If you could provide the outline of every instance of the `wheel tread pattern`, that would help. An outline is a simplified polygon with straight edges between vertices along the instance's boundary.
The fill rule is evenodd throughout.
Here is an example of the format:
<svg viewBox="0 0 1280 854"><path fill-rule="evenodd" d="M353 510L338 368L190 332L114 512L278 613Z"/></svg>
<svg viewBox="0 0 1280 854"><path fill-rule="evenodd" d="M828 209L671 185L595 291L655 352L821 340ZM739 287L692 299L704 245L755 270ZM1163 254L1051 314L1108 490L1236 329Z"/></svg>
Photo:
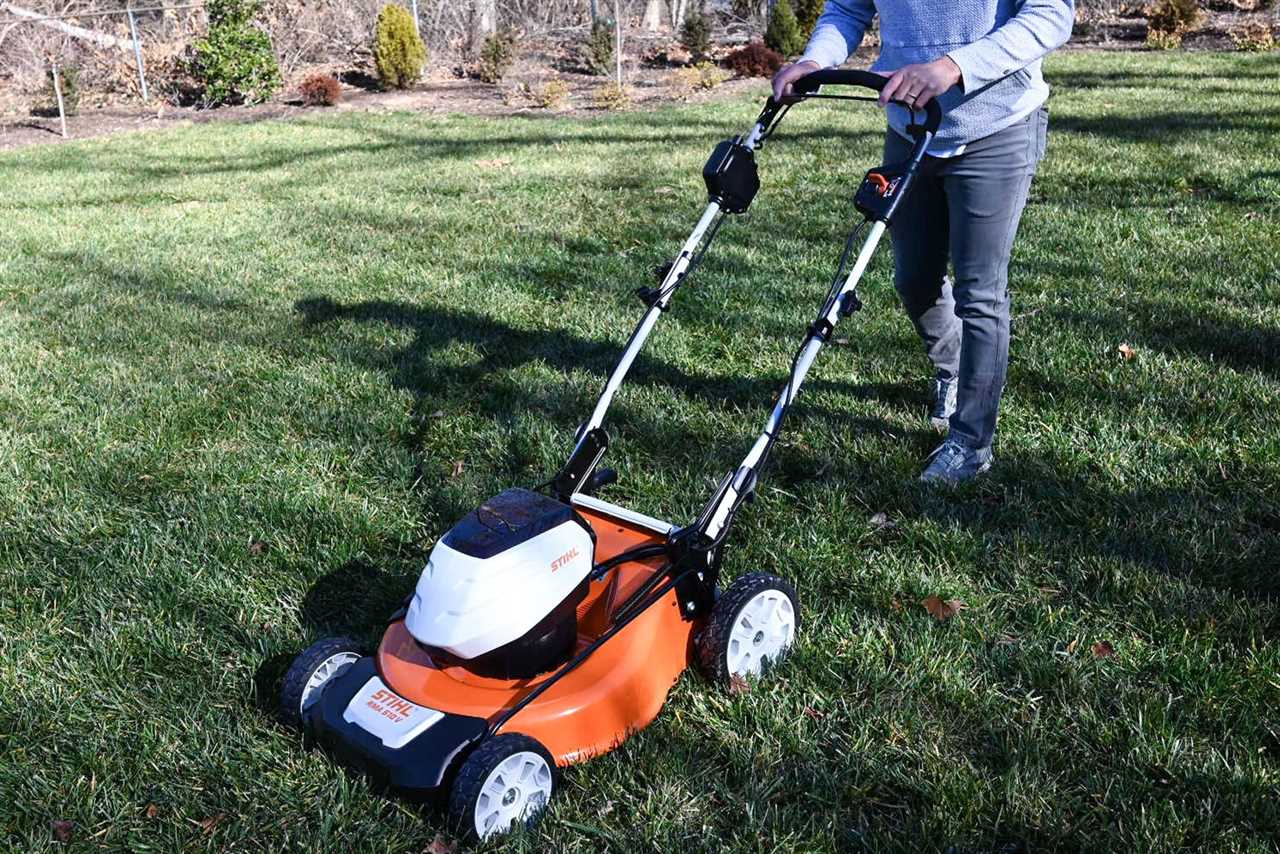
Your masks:
<svg viewBox="0 0 1280 854"><path fill-rule="evenodd" d="M346 636L321 639L308 647L296 657L283 678L281 687L279 712L283 721L290 726L300 729L304 727L300 711L302 693L311 676L323 661L334 655L345 652L351 652L363 655L360 645Z"/></svg>
<svg viewBox="0 0 1280 854"><path fill-rule="evenodd" d="M726 654L733 625L741 609L754 597L765 590L776 589L790 597L795 610L796 630L800 628L800 602L794 586L784 579L769 573L757 572L744 575L736 579L716 602L706 625L697 637L696 648L699 666L704 675L712 682L727 687L731 681Z"/></svg>
<svg viewBox="0 0 1280 854"><path fill-rule="evenodd" d="M448 806L449 817L454 830L461 835L472 839L476 837L474 810L484 782L492 771L507 757L520 752L533 752L543 757L552 773L552 797L559 784L559 770L549 751L534 738L518 733L504 733L485 740L469 754L460 767L451 787ZM541 812L527 820L530 825L539 821Z"/></svg>

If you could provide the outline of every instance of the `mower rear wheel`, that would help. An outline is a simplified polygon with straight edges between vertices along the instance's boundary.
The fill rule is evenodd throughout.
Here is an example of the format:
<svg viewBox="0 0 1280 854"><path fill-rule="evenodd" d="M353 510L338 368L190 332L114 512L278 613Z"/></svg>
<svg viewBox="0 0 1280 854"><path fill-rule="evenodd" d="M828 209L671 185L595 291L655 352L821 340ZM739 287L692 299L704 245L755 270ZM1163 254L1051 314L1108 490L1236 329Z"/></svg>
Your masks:
<svg viewBox="0 0 1280 854"><path fill-rule="evenodd" d="M280 716L286 724L301 729L305 727L305 713L319 698L325 686L363 656L362 648L353 640L343 637L323 639L312 644L296 657L283 678L280 699Z"/></svg>
<svg viewBox="0 0 1280 854"><path fill-rule="evenodd" d="M536 823L547 806L558 782L558 771L550 752L535 739L522 734L504 733L485 741L469 755L460 768L452 785L449 801L449 814L456 827L463 833L484 839L509 832L518 824L530 827Z"/></svg>
<svg viewBox="0 0 1280 854"><path fill-rule="evenodd" d="M783 659L794 643L799 624L799 601L794 587L784 579L767 573L752 573L736 579L716 602L706 625L697 638L697 651L700 668L708 679L718 684L729 685L737 678L758 678Z"/></svg>

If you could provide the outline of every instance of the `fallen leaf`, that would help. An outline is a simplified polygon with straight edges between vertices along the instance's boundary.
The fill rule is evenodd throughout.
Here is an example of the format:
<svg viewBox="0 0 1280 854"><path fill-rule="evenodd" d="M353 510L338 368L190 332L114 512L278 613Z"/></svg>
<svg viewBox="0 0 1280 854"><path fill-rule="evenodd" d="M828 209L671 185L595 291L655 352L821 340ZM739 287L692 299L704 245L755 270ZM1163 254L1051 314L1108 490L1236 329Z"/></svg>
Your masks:
<svg viewBox="0 0 1280 854"><path fill-rule="evenodd" d="M895 597L891 601L890 605L894 611L899 612L903 611L903 604L899 599Z"/></svg>
<svg viewBox="0 0 1280 854"><path fill-rule="evenodd" d="M921 602L925 609L940 622L945 622L957 614L967 606L958 599L942 600L936 595L931 595Z"/></svg>
<svg viewBox="0 0 1280 854"><path fill-rule="evenodd" d="M255 540L249 544L248 549L249 554L254 555L260 555L266 552L267 548L267 544L263 541Z"/></svg>
<svg viewBox="0 0 1280 854"><path fill-rule="evenodd" d="M69 843L72 837L72 833L75 826L73 822L66 820L52 820L50 826L55 840L62 843Z"/></svg>
<svg viewBox="0 0 1280 854"><path fill-rule="evenodd" d="M503 168L508 166L511 164L511 160L498 158L496 159L482 159L476 161L476 165L482 168Z"/></svg>
<svg viewBox="0 0 1280 854"><path fill-rule="evenodd" d="M1079 643L1079 639L1077 638L1069 642L1066 648L1067 655L1073 654L1078 647Z"/></svg>
<svg viewBox="0 0 1280 854"><path fill-rule="evenodd" d="M1123 343L1118 346L1117 351L1118 353L1124 360L1129 361L1135 359L1137 355L1136 350L1130 345L1126 343Z"/></svg>
<svg viewBox="0 0 1280 854"><path fill-rule="evenodd" d="M850 339L846 337L834 337L831 343L838 346L846 346L850 343Z"/></svg>
<svg viewBox="0 0 1280 854"><path fill-rule="evenodd" d="M737 674L732 674L728 689L728 693L734 696L746 693L750 688L749 684L745 678Z"/></svg>
<svg viewBox="0 0 1280 854"><path fill-rule="evenodd" d="M433 419L443 418L445 414L443 410L437 410L429 416Z"/></svg>
<svg viewBox="0 0 1280 854"><path fill-rule="evenodd" d="M890 519L886 513L882 512L878 512L870 518L869 523L874 530L880 530L895 527L895 523Z"/></svg>
<svg viewBox="0 0 1280 854"><path fill-rule="evenodd" d="M153 803L149 803L144 810L145 816L149 819L154 819L158 816L159 810L158 806Z"/></svg>
<svg viewBox="0 0 1280 854"><path fill-rule="evenodd" d="M465 466L463 459L454 462L452 469L452 476L455 477L461 476L464 470Z"/></svg>
<svg viewBox="0 0 1280 854"><path fill-rule="evenodd" d="M674 192L673 188L663 186L665 187L659 187L654 190L655 194L660 195L665 195L670 194Z"/></svg>
<svg viewBox="0 0 1280 854"><path fill-rule="evenodd" d="M1251 221L1259 219L1263 216L1259 211L1250 211L1243 215L1243 219L1247 221Z"/></svg>
<svg viewBox="0 0 1280 854"><path fill-rule="evenodd" d="M806 716L813 720L820 720L825 717L825 713L813 707L805 707L803 711Z"/></svg>
<svg viewBox="0 0 1280 854"><path fill-rule="evenodd" d="M1016 645L1019 639L1015 636L1007 634L1003 634L994 641L996 646L1005 646Z"/></svg>
<svg viewBox="0 0 1280 854"><path fill-rule="evenodd" d="M206 835L212 834L218 824L222 822L225 818L225 813L219 813L204 819L199 822L203 832Z"/></svg>
<svg viewBox="0 0 1280 854"><path fill-rule="evenodd" d="M1092 649L1093 655L1097 658L1102 658L1109 657L1115 654L1113 646L1107 641L1103 640L1093 644Z"/></svg>
<svg viewBox="0 0 1280 854"><path fill-rule="evenodd" d="M447 839L441 834L437 834L432 841L424 849L423 854L454 854L457 850L457 843Z"/></svg>

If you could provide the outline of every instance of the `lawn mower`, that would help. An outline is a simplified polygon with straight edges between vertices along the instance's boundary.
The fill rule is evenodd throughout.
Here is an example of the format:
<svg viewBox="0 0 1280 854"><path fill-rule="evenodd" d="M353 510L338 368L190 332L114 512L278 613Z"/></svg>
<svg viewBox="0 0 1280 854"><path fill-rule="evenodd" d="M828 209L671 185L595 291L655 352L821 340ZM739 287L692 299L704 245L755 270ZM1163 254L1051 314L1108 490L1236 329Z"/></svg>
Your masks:
<svg viewBox="0 0 1280 854"><path fill-rule="evenodd" d="M636 290L646 309L562 469L542 487L507 489L466 516L436 542L413 593L392 617L375 654L367 656L348 638L321 639L298 656L282 680L282 717L308 731L323 748L403 795L444 795L451 818L463 832L485 838L533 821L548 804L563 768L609 751L655 719L679 675L693 662L714 682L728 684L765 675L793 646L800 623L799 601L792 583L768 573L746 573L721 592L719 582L726 538L739 509L756 494L759 478L807 372L839 321L861 308L856 287L899 203L906 194L942 116L933 101L909 130L916 143L908 160L867 171L854 197L860 219L849 235L829 291L792 362L790 373L760 434L739 466L724 476L696 520L681 526L605 501L596 494L617 476L599 465L610 441L602 425L611 401L658 320L705 254L726 216L746 212L760 187L755 155L794 102L821 97L873 101L874 97L821 93L822 86L846 85L881 90L886 79L863 71L828 70L812 73L795 85L796 98L786 105L770 99L747 134L718 143L703 171L709 198L705 211L675 259L658 273L657 285ZM869 222L870 230L849 268L857 237Z"/></svg>

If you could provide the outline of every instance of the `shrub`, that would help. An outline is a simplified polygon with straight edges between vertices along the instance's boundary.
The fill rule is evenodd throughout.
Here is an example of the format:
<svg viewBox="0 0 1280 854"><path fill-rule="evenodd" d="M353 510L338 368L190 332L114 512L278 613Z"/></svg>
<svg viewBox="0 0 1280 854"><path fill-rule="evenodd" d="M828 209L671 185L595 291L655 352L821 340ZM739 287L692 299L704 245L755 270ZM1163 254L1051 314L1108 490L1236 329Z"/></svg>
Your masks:
<svg viewBox="0 0 1280 854"><path fill-rule="evenodd" d="M206 6L209 22L208 36L195 44L191 72L203 89L203 101L210 106L239 103L257 103L265 101L282 86L280 70L269 36L254 24L254 20L261 10L261 0L209 0Z"/></svg>
<svg viewBox="0 0 1280 854"><path fill-rule="evenodd" d="M1253 52L1263 52L1272 50L1276 48L1277 42L1269 23L1264 20L1254 20L1240 25L1230 30L1229 35L1237 50Z"/></svg>
<svg viewBox="0 0 1280 854"><path fill-rule="evenodd" d="M724 61L725 66L735 74L741 77L771 77L784 63L783 57L760 41L754 41L730 53Z"/></svg>
<svg viewBox="0 0 1280 854"><path fill-rule="evenodd" d="M802 52L805 46L805 36L800 32L799 25L789 0L777 0L766 31L764 40L767 45L785 57L797 55Z"/></svg>
<svg viewBox="0 0 1280 854"><path fill-rule="evenodd" d="M1181 46L1183 36L1183 32L1167 32L1149 27L1145 43L1147 47L1156 50L1174 50Z"/></svg>
<svg viewBox="0 0 1280 854"><path fill-rule="evenodd" d="M717 86L727 78L727 73L708 61L704 61L696 65L677 69L674 76L681 87L689 91L701 89L711 89Z"/></svg>
<svg viewBox="0 0 1280 854"><path fill-rule="evenodd" d="M485 83L499 83L509 70L515 59L516 47L516 34L509 29L488 35L481 48L476 69L476 76Z"/></svg>
<svg viewBox="0 0 1280 854"><path fill-rule="evenodd" d="M628 89L614 82L610 82L598 88L593 95L593 102L597 108L607 110L620 110L630 106L632 102Z"/></svg>
<svg viewBox="0 0 1280 854"><path fill-rule="evenodd" d="M382 87L404 89L419 80L427 57L427 50L416 30L411 13L405 7L395 4L387 4L379 11L375 28L373 51L375 66Z"/></svg>
<svg viewBox="0 0 1280 854"><path fill-rule="evenodd" d="M556 110L564 106L568 99L570 91L568 85L562 80L557 78L549 81L533 92L532 97L537 106L545 109Z"/></svg>
<svg viewBox="0 0 1280 854"><path fill-rule="evenodd" d="M706 14L700 4L690 4L680 30L679 39L681 45L687 49L695 63L702 61L707 57L711 47L712 23L710 16Z"/></svg>
<svg viewBox="0 0 1280 854"><path fill-rule="evenodd" d="M811 35L822 12L825 4L825 0L796 0L793 7L802 37L806 39Z"/></svg>
<svg viewBox="0 0 1280 854"><path fill-rule="evenodd" d="M59 87L61 91L63 103L63 110L67 116L77 115L80 101L81 91L79 80L79 69L75 66L59 66L57 70ZM48 105L47 109L51 115L57 115L58 107L57 93L54 86L53 75L51 72L45 79L44 95Z"/></svg>
<svg viewBox="0 0 1280 854"><path fill-rule="evenodd" d="M615 32L612 20L598 19L593 23L585 45L584 58L585 63L592 73L599 75L607 75L611 73L614 67Z"/></svg>
<svg viewBox="0 0 1280 854"><path fill-rule="evenodd" d="M1182 35L1199 24L1203 16L1197 0L1157 0L1143 10L1148 22L1150 31L1156 31L1164 34L1177 35L1180 44Z"/></svg>
<svg viewBox="0 0 1280 854"><path fill-rule="evenodd" d="M341 99L341 86L339 82L334 76L324 73L315 73L304 79L299 88L299 92L303 102L307 106L333 106Z"/></svg>

